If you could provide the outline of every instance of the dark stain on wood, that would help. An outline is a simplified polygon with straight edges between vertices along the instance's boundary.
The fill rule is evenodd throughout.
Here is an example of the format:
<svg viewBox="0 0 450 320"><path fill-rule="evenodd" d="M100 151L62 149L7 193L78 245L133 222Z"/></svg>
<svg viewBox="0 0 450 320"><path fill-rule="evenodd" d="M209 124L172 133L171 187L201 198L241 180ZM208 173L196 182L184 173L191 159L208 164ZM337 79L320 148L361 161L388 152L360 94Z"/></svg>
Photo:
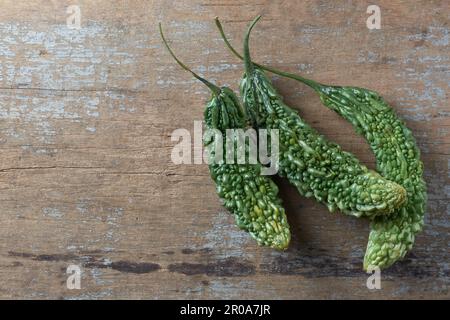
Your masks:
<svg viewBox="0 0 450 320"><path fill-rule="evenodd" d="M203 248L197 249L185 248L181 250L182 255L183 254L194 254L196 253L205 254L213 252L211 248Z"/></svg>
<svg viewBox="0 0 450 320"><path fill-rule="evenodd" d="M366 275L362 268L360 259L354 258L346 258L324 254L322 249L322 252L315 254L310 251L306 254L296 252L274 258L267 262L261 263L259 268L262 273L285 275L299 275L310 278L333 277L361 277ZM411 252L404 260L398 262L390 268L382 271L382 275L386 279L413 277L420 279L427 278L434 278L438 277L445 278L449 276L449 270L440 270L438 265L425 257L416 258Z"/></svg>
<svg viewBox="0 0 450 320"><path fill-rule="evenodd" d="M72 261L81 258L73 254L35 254L20 252L9 251L7 255L14 257L18 257L35 260L36 261L45 261L49 262L60 261Z"/></svg>
<svg viewBox="0 0 450 320"><path fill-rule="evenodd" d="M327 254L327 250L308 248L306 253L298 250L293 250L283 253L277 257L272 257L265 262L259 264L259 273L265 274L292 275L299 275L310 278L337 277L360 277L366 275L362 268L360 259L354 258L345 258ZM72 254L35 254L23 252L15 252L9 251L9 256L44 262L58 262L79 261L86 268L110 269L126 273L144 274L160 270L161 266L157 263L145 262L135 262L123 260L108 262L103 258L93 256L79 256ZM231 257L206 264L198 263L173 263L168 266L168 271L188 275L204 274L210 276L243 276L256 274L256 268L252 262ZM399 262L387 270L383 270L383 276L387 279L399 278L412 276L419 279L440 277L447 279L450 275L450 271L441 268L425 256L420 256L410 253L404 260ZM196 250L187 248L182 250L183 254L205 253L210 251L202 249ZM14 266L23 266L19 261L15 261Z"/></svg>
<svg viewBox="0 0 450 320"><path fill-rule="evenodd" d="M96 260L94 261L90 261L84 264L85 269L86 268L111 269L121 272L128 273L142 274L154 272L160 270L161 268L160 264L145 262L132 262L123 260L106 263L104 260Z"/></svg>
<svg viewBox="0 0 450 320"><path fill-rule="evenodd" d="M27 258L31 258L35 255L28 253L16 252L10 251L9 250L8 255L14 257Z"/></svg>
<svg viewBox="0 0 450 320"><path fill-rule="evenodd" d="M154 263L140 263L125 261L119 261L115 262L112 262L110 266L112 268L111 269L122 272L127 273L143 274L157 271L161 269L161 265Z"/></svg>
<svg viewBox="0 0 450 320"><path fill-rule="evenodd" d="M179 273L187 275L198 275L202 274L210 276L246 276L255 274L256 270L255 266L248 261L232 257L220 260L216 262L207 264L185 263L180 263L170 264L167 269L171 272Z"/></svg>
<svg viewBox="0 0 450 320"><path fill-rule="evenodd" d="M260 264L260 269L262 273L286 275L300 275L311 278L322 277L359 277L364 275L359 260L352 261L340 257L320 254L316 255L313 255L309 254L298 254L278 257L270 260L271 261Z"/></svg>
<svg viewBox="0 0 450 320"><path fill-rule="evenodd" d="M46 262L56 262L60 261L64 262L71 261L88 261L83 263L83 266L87 268L105 268L127 273L133 273L140 274L153 272L161 269L160 265L155 263L139 262L133 262L122 260L114 262L106 263L104 259L98 259L93 256L79 256L72 254L35 254L20 252L13 252L8 252L9 256Z"/></svg>

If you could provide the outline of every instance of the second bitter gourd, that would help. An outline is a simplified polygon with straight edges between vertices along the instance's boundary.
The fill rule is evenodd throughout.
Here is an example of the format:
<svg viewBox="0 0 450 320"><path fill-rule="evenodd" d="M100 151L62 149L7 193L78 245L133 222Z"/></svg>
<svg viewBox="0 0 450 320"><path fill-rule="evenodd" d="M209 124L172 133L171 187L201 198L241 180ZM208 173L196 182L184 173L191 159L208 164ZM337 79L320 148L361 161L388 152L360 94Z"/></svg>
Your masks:
<svg viewBox="0 0 450 320"><path fill-rule="evenodd" d="M245 37L244 48L245 73L241 83L241 92L246 110L254 126L259 128L278 129L280 133L280 174L288 178L291 183L296 186L299 192L306 197L314 197L320 202L325 204L332 212L338 209L349 215L360 217L365 216L372 218L387 215L403 205L406 200L406 192L404 188L392 181L385 179L377 173L365 167L351 154L342 150L337 144L328 141L310 126L293 110L284 103L263 71L251 62L249 50L249 35L254 25L258 21L259 16L250 26Z"/></svg>

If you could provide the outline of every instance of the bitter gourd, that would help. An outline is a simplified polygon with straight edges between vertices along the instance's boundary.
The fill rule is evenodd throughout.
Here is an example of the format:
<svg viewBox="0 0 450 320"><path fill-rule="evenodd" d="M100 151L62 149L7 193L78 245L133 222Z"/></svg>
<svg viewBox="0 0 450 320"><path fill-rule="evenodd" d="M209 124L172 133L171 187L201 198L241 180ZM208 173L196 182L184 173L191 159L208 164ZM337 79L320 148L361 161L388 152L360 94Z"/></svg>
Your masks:
<svg viewBox="0 0 450 320"><path fill-rule="evenodd" d="M283 250L287 248L291 238L290 229L282 202L278 195L278 186L267 176L261 175L262 164L229 164L222 162L214 163L216 144L220 140L225 141L225 133L227 129L241 129L245 128L247 121L242 107L237 97L232 90L226 87L218 87L195 73L182 63L175 55L167 43L160 24L160 33L164 43L170 54L182 68L188 71L196 78L205 84L211 90L212 96L204 111L205 122L207 129L218 129L223 139L217 139L213 134L203 140L209 155L209 168L211 176L215 183L217 192L227 209L234 214L237 226L246 231L261 245ZM223 148L223 155L227 154L226 143L219 146ZM234 155L238 154L235 149Z"/></svg>
<svg viewBox="0 0 450 320"><path fill-rule="evenodd" d="M362 88L325 85L292 73L283 72L273 68L256 64L259 67L275 74L296 80L309 86L317 92L325 106L335 111L352 124L358 133L364 136L369 143L375 155L377 162L377 170L385 177L400 184L406 189L408 201L407 205L397 210L390 217L378 217L371 223L371 231L364 261L364 268L371 266L386 268L405 256L408 251L412 249L416 234L422 230L424 223L425 208L427 199L426 186L423 176L423 164L420 159L420 151L411 132L393 110L378 93ZM216 18L216 23L227 45L239 58L244 59L231 45L226 38L220 23Z"/></svg>
<svg viewBox="0 0 450 320"><path fill-rule="evenodd" d="M372 218L389 214L404 204L406 200L406 190L396 183L388 180L363 165L351 154L342 150L339 145L328 141L310 126L293 110L286 105L276 91L264 71L253 64L250 57L249 46L249 39L252 28L261 17L257 17L249 27L244 40L244 51L245 73L240 86L245 108L254 126L259 128L276 129L280 130L280 158L279 171L280 175L286 177L295 186L301 194L307 197L314 197L320 202L325 204L331 212L340 209L346 214L358 217L363 216Z"/></svg>
<svg viewBox="0 0 450 320"><path fill-rule="evenodd" d="M407 205L398 210L391 217L381 217L374 220L371 225L371 231L364 261L365 270L370 266L376 266L380 268L387 268L400 259L404 258L407 252L412 249L415 239L415 235L422 230L424 223L424 216L427 196L425 183L423 179L423 164L420 159L420 151L411 132L397 116L391 107L375 92L363 88L331 86L317 84L319 96L325 105L339 114L352 123L358 133L364 135L371 147L377 160L377 169L385 177L400 184L406 189L408 197Z"/></svg>

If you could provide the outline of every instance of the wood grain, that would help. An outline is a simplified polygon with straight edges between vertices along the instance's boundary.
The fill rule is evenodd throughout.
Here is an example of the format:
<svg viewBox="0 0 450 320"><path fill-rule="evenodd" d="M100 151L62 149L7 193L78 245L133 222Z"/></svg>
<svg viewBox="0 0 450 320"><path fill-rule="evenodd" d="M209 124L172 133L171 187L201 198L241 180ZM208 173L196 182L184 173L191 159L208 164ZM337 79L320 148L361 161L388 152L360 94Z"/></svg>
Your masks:
<svg viewBox="0 0 450 320"><path fill-rule="evenodd" d="M274 298L278 299L343 298L370 299L449 298L450 190L449 177L450 131L449 106L450 66L448 17L450 13L447 1L377 1L382 13L382 30L368 30L366 25L368 1L270 1L266 0L178 1L17 1L5 0L0 11L0 240L0 298L63 299L181 299ZM173 47L184 61L209 79L236 89L243 65L225 49L212 20L220 16L233 43L240 44L246 24L258 14L265 16L254 32L252 47L255 60L292 72L300 72L322 82L368 87L382 93L414 132L423 154L429 193L425 231L418 236L415 248L407 258L382 274L382 290L371 291L366 288L367 273L362 272L362 260L369 230L367 221L327 213L324 207L301 197L283 180L278 180L293 231L293 243L286 253L257 247L250 237L236 228L232 218L221 206L205 165L175 165L170 162L172 130L183 128L193 131L194 120L201 120L204 103L208 97L207 89L178 68L162 46L157 31L157 22L162 21ZM366 142L354 133L350 125L320 104L313 91L294 82L274 77L275 83L289 104L297 108L302 116L322 133L356 155L371 168L375 160ZM68 290L66 268L71 264L79 265L83 271L80 290ZM81 30L68 29L66 7L77 3L81 10Z"/></svg>

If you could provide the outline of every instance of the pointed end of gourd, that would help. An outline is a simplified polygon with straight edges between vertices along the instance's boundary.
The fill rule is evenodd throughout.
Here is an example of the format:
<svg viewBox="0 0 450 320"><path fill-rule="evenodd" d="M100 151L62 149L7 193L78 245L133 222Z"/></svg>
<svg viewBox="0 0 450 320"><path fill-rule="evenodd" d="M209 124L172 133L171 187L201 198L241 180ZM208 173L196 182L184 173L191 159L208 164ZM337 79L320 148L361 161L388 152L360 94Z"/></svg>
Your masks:
<svg viewBox="0 0 450 320"><path fill-rule="evenodd" d="M363 267L363 271L367 272L369 268L369 264L367 260L365 259L364 258Z"/></svg>
<svg viewBox="0 0 450 320"><path fill-rule="evenodd" d="M286 235L286 233L282 233L275 236L272 244L272 248L282 251L286 251L288 248L290 244L291 239L291 235L289 231Z"/></svg>
<svg viewBox="0 0 450 320"><path fill-rule="evenodd" d="M379 268L379 266L373 262L373 258L375 253L374 250L375 246L374 248L369 238L369 242L366 251L363 261L363 270L366 272L373 272L374 269Z"/></svg>

